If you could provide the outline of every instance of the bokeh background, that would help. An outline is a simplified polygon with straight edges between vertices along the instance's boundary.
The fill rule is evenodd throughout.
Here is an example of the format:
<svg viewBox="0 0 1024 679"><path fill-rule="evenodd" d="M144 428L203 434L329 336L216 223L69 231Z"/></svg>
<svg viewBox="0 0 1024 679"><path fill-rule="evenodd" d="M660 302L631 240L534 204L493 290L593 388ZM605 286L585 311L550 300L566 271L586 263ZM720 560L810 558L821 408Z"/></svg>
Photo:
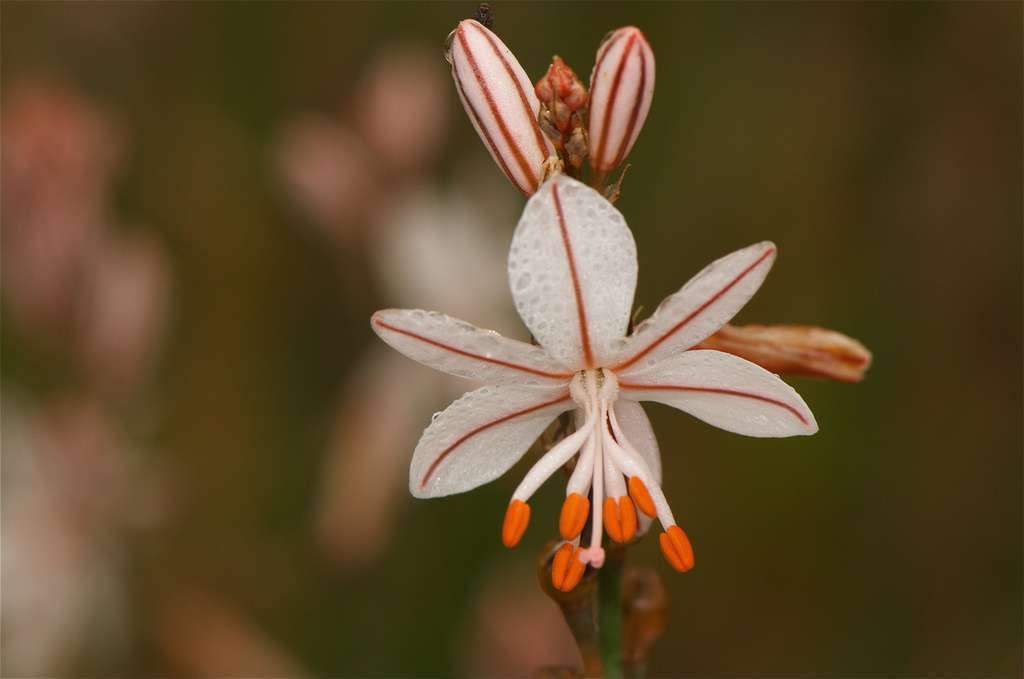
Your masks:
<svg viewBox="0 0 1024 679"><path fill-rule="evenodd" d="M517 550L507 553L498 538L504 508L523 468L471 494L417 502L406 491L408 458L428 417L465 388L384 351L367 326L371 311L386 306L426 306L523 336L504 284L504 256L522 200L494 167L458 104L442 55L443 39L473 3L2 3L2 13L3 675L8 676L517 676L578 659L554 608L535 584L533 559L554 530L562 488L552 482L537 496L532 527ZM657 89L619 205L638 239L641 273L637 302L649 309L717 255L768 237L781 246L776 269L738 321L811 323L847 332L873 349L876 362L861 385L791 380L816 412L822 431L811 439L764 441L730 436L661 406L649 408L665 456L666 491L695 545L698 567L682 577L663 564L653 539L632 550L632 561L660 569L672 599L669 627L651 656L650 676L1011 677L1022 673L1022 5L1018 3L498 4L495 29L536 79L556 52L586 78L601 36L622 24L641 26L657 55Z"/></svg>

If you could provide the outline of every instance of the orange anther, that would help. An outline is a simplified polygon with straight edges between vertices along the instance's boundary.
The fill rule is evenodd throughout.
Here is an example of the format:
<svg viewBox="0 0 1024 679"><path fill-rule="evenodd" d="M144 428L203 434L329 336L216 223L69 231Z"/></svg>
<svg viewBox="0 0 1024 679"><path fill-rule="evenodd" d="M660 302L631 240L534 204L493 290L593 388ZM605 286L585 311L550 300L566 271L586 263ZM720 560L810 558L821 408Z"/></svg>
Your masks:
<svg viewBox="0 0 1024 679"><path fill-rule="evenodd" d="M618 506L614 498L608 497L604 503L604 528L613 541L620 543L624 542L621 521L619 515Z"/></svg>
<svg viewBox="0 0 1024 679"><path fill-rule="evenodd" d="M606 498L604 505L604 525L606 531L613 541L620 543L626 543L634 538L637 530L637 518L633 503L629 497L624 496L619 498L617 502L614 498Z"/></svg>
<svg viewBox="0 0 1024 679"><path fill-rule="evenodd" d="M637 517L635 508L632 500L628 496L619 497L619 514L622 531L622 542L630 542L635 536L637 531Z"/></svg>
<svg viewBox="0 0 1024 679"><path fill-rule="evenodd" d="M515 547L519 542L527 527L530 516L530 506L519 500L512 500L507 509L502 529L502 541L505 546L509 548Z"/></svg>
<svg viewBox="0 0 1024 679"><path fill-rule="evenodd" d="M656 508L646 487L639 477L634 476L629 478L628 485L629 493L636 505L643 513L652 518L656 517Z"/></svg>
<svg viewBox="0 0 1024 679"><path fill-rule="evenodd" d="M568 543L564 543L555 554L552 565L552 582L556 589L561 590L569 569L569 564L573 551L573 546Z"/></svg>
<svg viewBox="0 0 1024 679"><path fill-rule="evenodd" d="M579 550L576 549L570 563L568 571L562 584L561 591L568 592L575 588L581 580L586 568L586 564L579 560L577 555Z"/></svg>
<svg viewBox="0 0 1024 679"><path fill-rule="evenodd" d="M662 551L666 559L673 568L680 572L686 572L694 567L694 557L692 547L686 535L679 526L671 526L659 538Z"/></svg>
<svg viewBox="0 0 1024 679"><path fill-rule="evenodd" d="M580 561L577 555L579 550L569 543L564 543L555 554L552 566L552 582L555 588L564 592L571 591L580 582L586 568L585 564Z"/></svg>
<svg viewBox="0 0 1024 679"><path fill-rule="evenodd" d="M560 533L563 539L569 541L579 536L585 525L589 512L589 500L578 493L573 493L567 496L561 511L559 523Z"/></svg>

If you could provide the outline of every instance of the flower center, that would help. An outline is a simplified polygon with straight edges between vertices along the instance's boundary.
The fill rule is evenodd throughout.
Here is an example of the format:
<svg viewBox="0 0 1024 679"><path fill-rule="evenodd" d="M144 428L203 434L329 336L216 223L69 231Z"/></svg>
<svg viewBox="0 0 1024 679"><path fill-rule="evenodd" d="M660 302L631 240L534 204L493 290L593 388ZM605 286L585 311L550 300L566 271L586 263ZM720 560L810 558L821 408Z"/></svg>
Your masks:
<svg viewBox="0 0 1024 679"><path fill-rule="evenodd" d="M592 368L579 371L573 377L570 383L570 394L582 411L587 412L591 406L603 404L609 406L615 402L618 396L619 389L617 377L611 370L604 368Z"/></svg>

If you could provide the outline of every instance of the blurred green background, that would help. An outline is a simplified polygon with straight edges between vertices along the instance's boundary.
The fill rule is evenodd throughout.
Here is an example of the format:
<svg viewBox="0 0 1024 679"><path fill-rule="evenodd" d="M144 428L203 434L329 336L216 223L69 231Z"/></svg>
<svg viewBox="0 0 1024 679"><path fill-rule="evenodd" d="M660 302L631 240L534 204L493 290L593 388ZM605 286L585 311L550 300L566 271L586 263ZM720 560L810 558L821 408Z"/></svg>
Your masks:
<svg viewBox="0 0 1024 679"><path fill-rule="evenodd" d="M257 676L292 674L383 677L520 674L573 657L553 608L535 584L532 560L553 531L563 488L550 482L535 499L532 529L512 553L498 539L504 508L525 466L472 494L415 502L407 493L405 468L420 428L458 392L448 383L424 382L427 369L380 353L367 319L379 307L421 305L509 323L502 261L522 199L499 175L461 110L441 56L444 36L476 7L471 3L2 3L3 263L6 274L29 268L25 286L3 281L4 480L4 675ZM634 23L646 33L658 58L655 99L619 203L638 240L641 273L637 301L649 310L713 258L766 238L781 248L776 267L739 322L812 323L856 336L874 352L875 363L861 385L790 379L814 410L822 431L810 439L766 441L731 436L662 406L649 408L663 451L667 493L697 552L695 571L675 575L648 537L630 558L659 570L671 594L670 625L651 655L650 676L1011 677L1022 673L1022 5L1018 3L497 3L495 29L535 80L557 52L586 80L601 37L615 27ZM127 388L104 386L125 357L116 338L80 361L75 332L94 315L73 301L72 321L33 322L37 302L17 297L66 240L49 219L52 237L25 265L22 196L45 190L53 175L45 165L15 165L14 148L34 133L42 147L64 132L31 129L46 117L14 108L39 89L59 93L54 125L76 126L72 98L104 120L118 152L108 183L92 190L105 234L143 239L161 253L168 283L139 306L166 305L149 334L153 364ZM395 255L396 220L429 235L453 222L454 209L493 255L493 267L454 240L458 266L474 267L473 285L498 290L486 299L452 301L415 278L429 255ZM426 149L407 166L372 139L411 121ZM23 463L40 445L50 451L41 472L19 473ZM411 195L432 208L414 208L405 222L391 213ZM391 81L416 89L419 99L388 96ZM396 461L374 451L386 443L404 452ZM107 432L85 447L82 428ZM83 247L79 269L98 255Z"/></svg>

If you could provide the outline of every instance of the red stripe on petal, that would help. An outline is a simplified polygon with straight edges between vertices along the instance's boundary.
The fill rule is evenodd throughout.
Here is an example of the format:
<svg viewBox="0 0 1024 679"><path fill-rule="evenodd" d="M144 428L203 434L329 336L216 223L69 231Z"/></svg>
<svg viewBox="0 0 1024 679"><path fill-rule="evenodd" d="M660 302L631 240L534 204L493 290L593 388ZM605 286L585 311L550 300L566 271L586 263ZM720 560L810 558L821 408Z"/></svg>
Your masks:
<svg viewBox="0 0 1024 679"><path fill-rule="evenodd" d="M753 393L724 388L702 387L681 385L659 384L639 384L619 382L620 389L643 391L675 391L716 394L740 397L756 400L783 408L798 418L801 423L806 426L811 425L805 416L792 406L782 401Z"/></svg>
<svg viewBox="0 0 1024 679"><path fill-rule="evenodd" d="M420 490L424 489L438 467L448 456L469 439L486 430L521 416L529 414L564 401L568 401L571 398L567 395L510 414L480 426L463 435L439 454L438 458L433 461L421 479Z"/></svg>
<svg viewBox="0 0 1024 679"><path fill-rule="evenodd" d="M636 40L636 35L634 31L630 36L620 58L608 100L605 106L606 114L602 122L601 135L598 149L594 157L600 169L611 169L614 165L605 166L603 158L608 141L609 130L614 111L616 101L629 52Z"/></svg>
<svg viewBox="0 0 1024 679"><path fill-rule="evenodd" d="M538 111L534 111L530 105L525 91L512 66L501 51L491 33L475 25L478 30L487 40L495 54L501 61L509 77L515 85L519 98L528 119L534 122L533 129L535 140L542 157L547 158L548 150L539 126L536 122L538 115Z"/></svg>
<svg viewBox="0 0 1024 679"><path fill-rule="evenodd" d="M595 100L595 94L598 90L598 86L599 82L596 80L596 76L599 72L602 65L610 49L623 37L624 33L619 32L604 43L599 50L597 59L592 73L591 84L591 89L589 98L592 105Z"/></svg>
<svg viewBox="0 0 1024 679"><path fill-rule="evenodd" d="M502 116L491 92L479 68L479 64L472 54L462 28L456 34L475 77L487 102L488 106L501 133L514 157L516 163L526 176L530 185L528 191L516 182L525 193L531 193L537 190L538 184L538 179L524 155L523 151L516 144L514 139L509 130L506 122Z"/></svg>
<svg viewBox="0 0 1024 679"><path fill-rule="evenodd" d="M458 69L453 58L452 66L455 77L456 88L463 103L491 151L492 155L507 178L522 192L528 196L532 191L526 189L518 183L510 171L481 117L465 93L458 75Z"/></svg>
<svg viewBox="0 0 1024 679"><path fill-rule="evenodd" d="M582 348L584 356L585 367L589 368L593 367L593 355L590 341L585 307L575 261L567 227L558 192L557 182L551 182L551 188L554 205L558 219L560 231L568 262L578 314L578 318Z"/></svg>
<svg viewBox="0 0 1024 679"><path fill-rule="evenodd" d="M640 78L629 120L627 127L619 148L612 165L616 167L621 164L630 146L638 118L640 109L643 103L643 93L646 85L647 73L647 63L642 42L637 41L635 44L640 61Z"/></svg>
<svg viewBox="0 0 1024 679"><path fill-rule="evenodd" d="M751 264L705 302L656 340L632 357L616 365L612 370L617 371L625 369L634 364L663 342L688 324L718 300L765 260L775 252L775 248L769 248Z"/></svg>
<svg viewBox="0 0 1024 679"><path fill-rule="evenodd" d="M373 322L378 326L453 353L489 363L506 367L542 377L558 380L567 380L573 376L567 373L553 373L477 354L463 350L442 342L395 326L379 320Z"/></svg>

